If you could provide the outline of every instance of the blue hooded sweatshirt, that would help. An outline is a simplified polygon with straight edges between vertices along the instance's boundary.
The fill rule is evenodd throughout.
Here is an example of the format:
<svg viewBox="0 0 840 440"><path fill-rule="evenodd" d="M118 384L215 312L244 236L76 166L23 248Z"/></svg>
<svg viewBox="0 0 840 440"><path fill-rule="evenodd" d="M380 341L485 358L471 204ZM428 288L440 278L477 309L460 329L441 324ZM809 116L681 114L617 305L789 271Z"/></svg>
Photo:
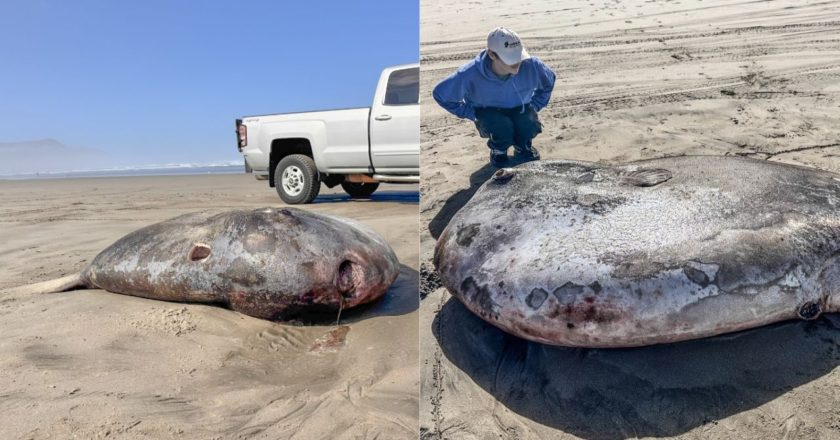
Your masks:
<svg viewBox="0 0 840 440"><path fill-rule="evenodd" d="M555 82L555 73L538 58L532 57L523 61L517 74L501 80L491 69L492 61L484 49L475 59L459 68L456 72L445 79L434 88L433 97L440 106L460 118L475 120L475 108L487 107L510 108L530 104L537 112L547 105Z"/></svg>

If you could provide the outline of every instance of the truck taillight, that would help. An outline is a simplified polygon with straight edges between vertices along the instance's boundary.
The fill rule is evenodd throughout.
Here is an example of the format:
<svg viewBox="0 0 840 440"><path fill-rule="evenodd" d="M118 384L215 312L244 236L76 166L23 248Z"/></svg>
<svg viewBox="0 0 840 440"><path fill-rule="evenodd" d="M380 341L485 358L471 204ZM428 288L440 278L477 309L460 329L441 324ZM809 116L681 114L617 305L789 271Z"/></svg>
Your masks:
<svg viewBox="0 0 840 440"><path fill-rule="evenodd" d="M244 147L248 145L247 136L247 126L243 125L240 120L237 120L237 133L238 147L240 151Z"/></svg>

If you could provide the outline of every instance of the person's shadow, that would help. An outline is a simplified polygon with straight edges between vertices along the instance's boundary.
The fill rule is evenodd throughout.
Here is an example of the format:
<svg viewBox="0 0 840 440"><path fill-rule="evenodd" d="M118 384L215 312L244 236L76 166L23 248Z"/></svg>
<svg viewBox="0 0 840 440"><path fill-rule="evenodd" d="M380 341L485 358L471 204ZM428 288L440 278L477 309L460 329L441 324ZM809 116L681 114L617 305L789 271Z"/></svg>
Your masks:
<svg viewBox="0 0 840 440"><path fill-rule="evenodd" d="M448 224L452 217L470 200L481 185L488 180L497 169L488 163L473 173L470 177L470 184L469 188L459 191L448 198L442 207L435 216L429 223L429 230L432 236L437 239Z"/></svg>
<svg viewBox="0 0 840 440"><path fill-rule="evenodd" d="M475 193L499 168L493 166L488 163L483 166L471 174L469 188L459 191L448 198L443 206L429 223L429 229L432 236L437 239L455 214L472 198ZM514 156L510 156L505 168L513 167L529 162L518 159Z"/></svg>
<svg viewBox="0 0 840 440"><path fill-rule="evenodd" d="M801 385L831 372L840 362L840 316L831 313L815 321L792 321L718 337L640 348L616 349L589 349L556 347L526 341L503 332L473 315L456 298L450 298L433 321L433 333L447 358L510 410L540 423L586 439L614 439L679 435L699 426L757 407ZM825 401L827 408L837 403Z"/></svg>

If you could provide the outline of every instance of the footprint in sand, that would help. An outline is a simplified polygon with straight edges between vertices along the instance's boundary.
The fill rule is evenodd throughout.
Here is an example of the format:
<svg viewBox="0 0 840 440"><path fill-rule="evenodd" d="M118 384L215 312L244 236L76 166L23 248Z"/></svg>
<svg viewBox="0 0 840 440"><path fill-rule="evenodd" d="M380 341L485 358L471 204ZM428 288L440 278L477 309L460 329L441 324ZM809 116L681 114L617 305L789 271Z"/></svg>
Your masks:
<svg viewBox="0 0 840 440"><path fill-rule="evenodd" d="M264 347L270 351L294 351L303 350L314 338L308 334L307 328L303 327L292 327L277 325L256 334L253 341L249 345L257 347Z"/></svg>

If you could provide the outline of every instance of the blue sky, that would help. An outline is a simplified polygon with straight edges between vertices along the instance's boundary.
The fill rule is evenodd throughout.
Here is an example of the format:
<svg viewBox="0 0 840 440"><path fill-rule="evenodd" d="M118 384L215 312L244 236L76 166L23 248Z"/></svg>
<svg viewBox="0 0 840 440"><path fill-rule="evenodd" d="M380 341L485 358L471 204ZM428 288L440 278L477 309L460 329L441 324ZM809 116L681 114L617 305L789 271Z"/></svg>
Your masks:
<svg viewBox="0 0 840 440"><path fill-rule="evenodd" d="M234 118L245 115L370 105L380 69L389 65L419 61L419 6L417 1L251 1L243 2L185 1L92 1L33 0L22 2L0 1L0 99L0 144L7 147L39 139L52 139L74 151L96 150L108 159L98 166L170 163L202 163L242 159L235 149Z"/></svg>

